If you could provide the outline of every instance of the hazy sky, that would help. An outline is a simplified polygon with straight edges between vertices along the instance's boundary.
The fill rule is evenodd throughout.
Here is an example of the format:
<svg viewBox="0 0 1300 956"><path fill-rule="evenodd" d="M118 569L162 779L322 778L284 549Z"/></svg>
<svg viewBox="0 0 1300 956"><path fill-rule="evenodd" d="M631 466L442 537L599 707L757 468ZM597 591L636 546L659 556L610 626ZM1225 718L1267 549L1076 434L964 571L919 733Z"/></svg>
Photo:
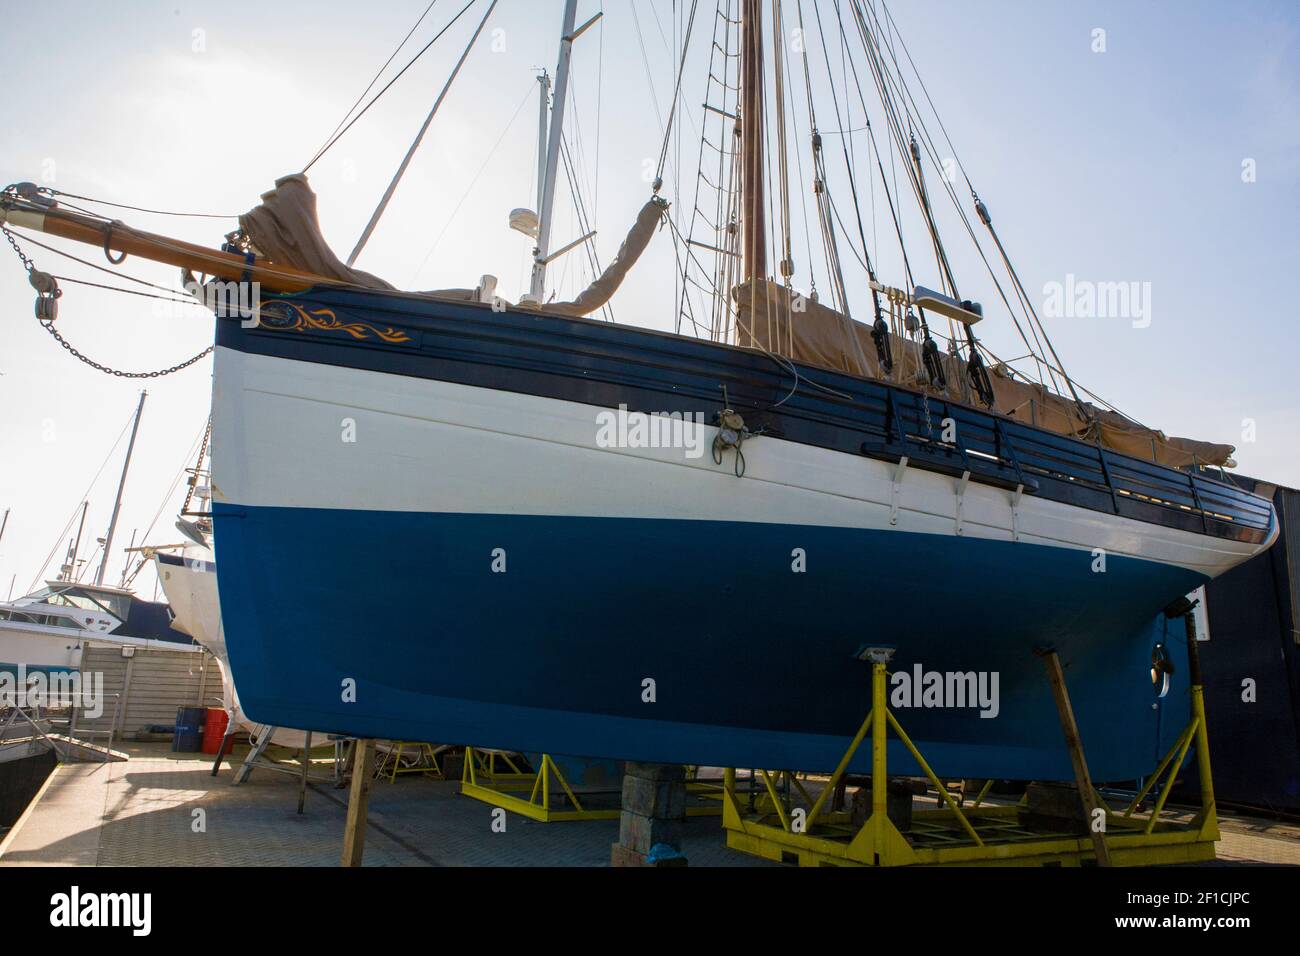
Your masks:
<svg viewBox="0 0 1300 956"><path fill-rule="evenodd" d="M1297 336L1283 293L1300 269L1300 7L1292 0L1238 3L987 0L893 0L891 8L967 171L985 200L1037 305L1048 282L1150 282L1150 325L1139 329L1126 319L1054 318L1046 323L1073 376L1126 412L1169 433L1236 444L1242 473L1300 486L1300 390L1295 369ZM207 4L44 0L39 10L4 0L4 12L28 28L0 32L10 108L0 149L0 179L37 181L73 193L168 210L238 214L277 178L303 167L422 11L428 0ZM516 298L526 282L530 242L506 227L510 209L535 204L536 68L554 69L561 0L502 0L483 42L472 55L359 265L405 288L467 287L494 273L506 298ZM0 597L25 590L52 548L61 557L57 536L124 428L141 386L78 365L38 327L20 263L0 247L0 510L13 509L0 550ZM658 153L674 77L673 33L684 6L661 0L605 0L605 21L578 41L571 136L602 259L608 262L649 191L642 169ZM488 0L482 0L311 171L325 234L342 256L351 248ZM65 283L58 327L82 352L119 369L153 369L187 358L211 343L212 320L196 307L159 308L149 300ZM165 497L208 415L210 361L151 384L117 543L157 522L150 542L170 542L179 495ZM614 304L618 320L664 329L674 324L672 243L663 232ZM968 241L951 228L946 232L964 295L985 302L984 340L1004 358L1024 353ZM680 146L664 193L678 205L689 203L703 114L704 61L693 54L685 74ZM167 218L123 211L120 218L141 227L216 246L234 221ZM902 286L879 192L867 211L882 280ZM104 533L125 440L92 490L88 540ZM34 247L27 250L40 267L56 274L126 284ZM440 0L397 63L405 60L464 4ZM586 283L580 256L556 269L551 288L566 297ZM129 259L122 271L175 287L175 270ZM706 55L716 4L703 0L694 48ZM570 202L561 197L555 243L578 236ZM938 286L931 259L917 255L920 283ZM105 266L101 252L53 241ZM860 296L862 272L846 266L846 279ZM1097 29L1105 30L1105 52L1095 52ZM602 6L583 0L580 20Z"/></svg>

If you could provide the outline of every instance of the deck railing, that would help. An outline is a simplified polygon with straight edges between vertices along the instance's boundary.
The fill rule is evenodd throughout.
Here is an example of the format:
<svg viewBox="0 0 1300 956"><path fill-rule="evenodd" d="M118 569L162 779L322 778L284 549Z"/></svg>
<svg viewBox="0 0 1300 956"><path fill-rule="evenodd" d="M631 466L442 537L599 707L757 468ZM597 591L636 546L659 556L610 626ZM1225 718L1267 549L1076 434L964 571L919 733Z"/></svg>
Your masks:
<svg viewBox="0 0 1300 956"><path fill-rule="evenodd" d="M1124 455L1090 443L1049 432L966 407L884 385L870 388L861 407L866 414L865 428L881 437L864 442L862 453L897 461L905 454L917 466L957 475L969 472L973 479L1036 494L1052 484L1054 495L1120 514L1131 512L1137 504L1191 517L1207 532L1217 525L1268 533L1273 515L1269 501L1195 471L1184 471Z"/></svg>

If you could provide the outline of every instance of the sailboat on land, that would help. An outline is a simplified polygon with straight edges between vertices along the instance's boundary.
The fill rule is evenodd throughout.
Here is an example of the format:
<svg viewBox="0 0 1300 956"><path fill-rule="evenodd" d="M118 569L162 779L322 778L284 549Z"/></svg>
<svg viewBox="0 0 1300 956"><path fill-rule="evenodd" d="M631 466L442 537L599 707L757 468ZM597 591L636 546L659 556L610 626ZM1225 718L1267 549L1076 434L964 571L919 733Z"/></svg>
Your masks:
<svg viewBox="0 0 1300 956"><path fill-rule="evenodd" d="M668 207L662 171L617 257L573 302L548 297L547 270L572 47L586 29L567 0L542 178L531 294L515 305L495 297L490 280L471 290L408 294L337 259L320 233L306 175L282 178L220 253L61 208L55 191L12 186L0 204L3 222L177 265L224 280L262 283L259 322L217 310L211 479L221 614L243 709L257 721L376 738L464 741L487 747L717 766L833 768L869 706L864 646L893 646L896 700L913 739L940 776L1070 780L1072 771L1037 652L1051 646L1065 662L1075 713L1096 780L1143 776L1183 725L1160 708L1185 705L1186 667L1162 611L1177 599L1271 546L1278 529L1271 503L1214 476L1230 463L1231 447L1168 437L1085 399L1062 369L1012 268L1007 312L1024 314L1041 383L995 359L975 334L985 310L961 296L939 229L925 169L937 160L898 62L887 6L865 0L771 4L771 33L760 0L721 0L707 115L725 131L712 185L719 214L709 243ZM874 147L836 173L814 115L819 87L806 71L806 150L830 302L795 287L788 190L791 143L797 74L776 35L806 8L831 18L854 68L827 85L873 82L882 107L870 120L901 159L892 183ZM649 243L673 239L683 285L710 290L687 335L594 320ZM906 269L893 286L879 277L866 231L845 225L871 177L878 191L904 181L925 232L908 259L899 194L888 194ZM609 440L611 415L667 424L668 441ZM340 422L355 422L365 449L340 441ZM1002 251L986 206L975 198L976 216ZM853 768L871 765L864 745Z"/></svg>

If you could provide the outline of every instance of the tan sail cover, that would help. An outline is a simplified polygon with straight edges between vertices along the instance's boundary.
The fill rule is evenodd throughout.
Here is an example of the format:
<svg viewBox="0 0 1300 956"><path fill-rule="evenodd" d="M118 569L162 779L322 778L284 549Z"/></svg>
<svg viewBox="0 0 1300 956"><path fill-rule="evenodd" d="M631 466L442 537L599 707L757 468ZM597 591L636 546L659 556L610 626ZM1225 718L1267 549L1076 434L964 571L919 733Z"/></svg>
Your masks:
<svg viewBox="0 0 1300 956"><path fill-rule="evenodd" d="M279 264L290 266L332 279L343 284L393 291L393 286L372 274L350 268L335 256L322 234L317 214L316 195L308 184L305 174L298 173L275 180L275 188L261 196L261 204L239 218L239 225L259 255Z"/></svg>
<svg viewBox="0 0 1300 956"><path fill-rule="evenodd" d="M608 303L648 246L662 220L665 207L662 201L655 197L644 205L614 260L590 286L571 302L549 303L541 307L545 312L576 316L584 316L593 313ZM528 303L521 303L522 307L528 307Z"/></svg>
<svg viewBox="0 0 1300 956"><path fill-rule="evenodd" d="M890 334L894 368L889 376L882 374L869 327L819 303L803 298L796 312L789 290L775 283L766 281L741 286L732 291L738 307L737 344L783 355L802 363L937 393L930 386L922 364L919 343ZM1108 449L1170 467L1226 464L1236 450L1231 446L1168 436L1087 402L1080 405L1037 384L1014 379L1006 368L999 365L989 371L995 399L993 410L1008 417L1085 441L1099 440ZM963 362L945 353L942 358L947 386L941 397L975 405Z"/></svg>
<svg viewBox="0 0 1300 956"><path fill-rule="evenodd" d="M277 180L274 189L262 195L259 206L239 218L240 226L256 254L273 262L307 271L347 285L394 292L396 288L375 275L349 267L335 255L321 232L317 213L316 196L303 173L296 173ZM573 316L584 316L598 310L610 300L649 244L663 216L664 204L656 198L644 206L615 259L596 281L572 302L554 303L539 307L542 311ZM414 293L420 296L445 300L472 301L477 298L474 290L452 289Z"/></svg>
<svg viewBox="0 0 1300 956"><path fill-rule="evenodd" d="M396 291L395 287L373 274L349 267L335 255L321 232L316 207L316 196L303 173L296 173L277 180L274 189L262 195L260 205L239 218L240 226L256 254L278 264L290 266L328 278L341 284L375 290ZM449 289L414 293L422 297L451 301L475 301L477 292L467 289Z"/></svg>

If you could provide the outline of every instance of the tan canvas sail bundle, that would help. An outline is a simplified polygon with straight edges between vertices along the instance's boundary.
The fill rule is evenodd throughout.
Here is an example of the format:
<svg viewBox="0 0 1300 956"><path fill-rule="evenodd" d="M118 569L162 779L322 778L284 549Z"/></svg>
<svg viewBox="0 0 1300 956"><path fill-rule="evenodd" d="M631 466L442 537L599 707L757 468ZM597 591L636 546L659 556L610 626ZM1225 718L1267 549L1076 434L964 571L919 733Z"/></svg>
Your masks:
<svg viewBox="0 0 1300 956"><path fill-rule="evenodd" d="M335 255L322 233L317 215L316 196L302 172L278 179L274 189L262 195L259 206L239 218L240 226L252 249L260 256L280 264L291 266L347 285L394 292L396 288L377 276L349 267ZM586 316L608 303L649 244L663 216L664 203L653 198L642 209L615 259L592 284L571 302L551 303L537 307L547 312L575 316ZM474 290L451 289L415 293L420 296L448 300L469 301L476 297Z"/></svg>
<svg viewBox="0 0 1300 956"><path fill-rule="evenodd" d="M947 354L941 356L947 385L942 392L931 387L921 362L920 343L890 334L894 368L888 376L881 371L870 327L808 298L793 299L788 289L769 281L738 286L733 292L738 310L736 344L781 354L797 362L928 391L954 401L973 404L963 362ZM1110 411L1058 395L1039 384L1016 379L1005 366L996 366L989 372L995 398L993 410L1007 417L1075 438L1100 442L1105 448L1170 467L1227 464L1235 450L1232 446L1167 436Z"/></svg>

